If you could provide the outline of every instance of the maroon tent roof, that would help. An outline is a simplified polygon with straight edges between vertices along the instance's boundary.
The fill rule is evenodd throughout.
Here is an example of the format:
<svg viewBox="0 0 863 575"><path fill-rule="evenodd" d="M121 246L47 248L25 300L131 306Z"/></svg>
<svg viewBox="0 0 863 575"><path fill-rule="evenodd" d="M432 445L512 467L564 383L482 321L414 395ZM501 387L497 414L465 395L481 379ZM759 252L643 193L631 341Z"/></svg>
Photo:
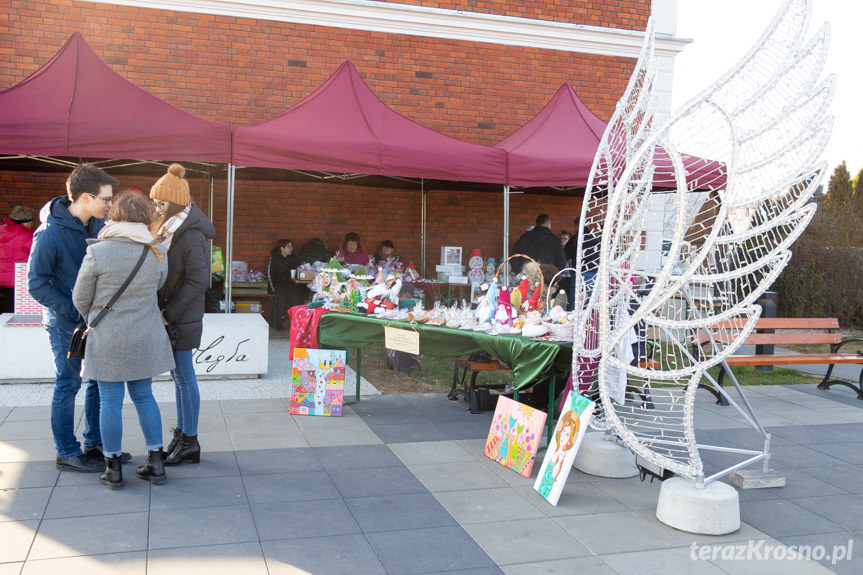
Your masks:
<svg viewBox="0 0 863 575"><path fill-rule="evenodd" d="M120 158L161 161L229 162L231 126L199 118L153 95L128 81L113 70L93 50L77 31L49 61L19 84L0 93L0 153L48 156L72 156L92 158Z"/></svg>
<svg viewBox="0 0 863 575"><path fill-rule="evenodd" d="M542 186L586 186L595 154L606 127L605 123L589 110L568 83L564 83L537 115L507 137L494 145L508 152L508 183L513 186L537 187Z"/></svg>
<svg viewBox="0 0 863 575"><path fill-rule="evenodd" d="M537 187L583 187L587 185L592 164L607 124L591 112L568 83L564 83L536 116L494 146L508 151L508 184L514 186ZM690 189L715 189L725 184L725 166L720 162L683 154L682 158L687 170L687 179ZM654 187L675 187L671 161L664 149L657 149L654 159L655 166Z"/></svg>
<svg viewBox="0 0 863 575"><path fill-rule="evenodd" d="M233 163L238 166L276 168L327 172L394 176L456 181L498 183L505 183L506 156L503 150L457 140L408 119L391 109L374 94L351 63L346 60L329 79L310 95L278 116L254 126L236 128L234 132Z"/></svg>

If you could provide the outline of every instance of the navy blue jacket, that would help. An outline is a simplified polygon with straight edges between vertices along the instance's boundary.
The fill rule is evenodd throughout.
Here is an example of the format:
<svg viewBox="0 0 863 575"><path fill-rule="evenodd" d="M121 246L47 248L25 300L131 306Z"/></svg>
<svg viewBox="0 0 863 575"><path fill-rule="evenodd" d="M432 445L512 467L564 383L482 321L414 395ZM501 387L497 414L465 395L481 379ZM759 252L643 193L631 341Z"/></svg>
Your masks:
<svg viewBox="0 0 863 575"><path fill-rule="evenodd" d="M29 260L28 289L33 298L44 306L43 324L71 330L84 322L73 303L72 293L82 261L86 253L88 238L96 238L104 223L104 218L90 218L87 226L69 212L70 200L65 195L53 199L50 203L47 220L35 232Z"/></svg>

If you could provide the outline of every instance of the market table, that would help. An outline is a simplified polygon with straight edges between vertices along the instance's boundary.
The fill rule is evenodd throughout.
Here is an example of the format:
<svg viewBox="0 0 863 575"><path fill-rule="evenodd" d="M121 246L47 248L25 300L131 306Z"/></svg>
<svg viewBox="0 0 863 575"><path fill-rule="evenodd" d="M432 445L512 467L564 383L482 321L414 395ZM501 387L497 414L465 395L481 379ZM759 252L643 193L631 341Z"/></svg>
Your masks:
<svg viewBox="0 0 863 575"><path fill-rule="evenodd" d="M572 341L538 341L519 335L493 335L483 332L462 330L403 321L377 318L359 314L331 312L321 315L318 325L318 342L322 347L335 348L357 348L357 384L356 399L359 400L359 385L362 347L372 343L382 343L385 339L385 326L419 332L420 353L440 357L460 357L483 349L512 369L516 400L518 391L526 389L546 379L550 380L549 401L549 425L553 418L553 407L555 379L570 371L572 358Z"/></svg>

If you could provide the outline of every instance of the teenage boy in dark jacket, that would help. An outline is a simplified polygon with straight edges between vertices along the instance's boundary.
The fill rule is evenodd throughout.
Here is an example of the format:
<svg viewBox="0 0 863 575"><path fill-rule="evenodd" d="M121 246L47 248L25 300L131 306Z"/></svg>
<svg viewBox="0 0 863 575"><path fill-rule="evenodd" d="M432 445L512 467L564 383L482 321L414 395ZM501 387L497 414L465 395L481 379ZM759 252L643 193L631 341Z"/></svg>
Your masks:
<svg viewBox="0 0 863 575"><path fill-rule="evenodd" d="M31 295L44 306L43 321L54 358L56 376L51 409L51 425L57 452L56 465L57 469L84 472L100 472L104 469L99 422L99 397L96 381L89 381L86 388L85 405L84 451L75 435L74 407L76 395L82 385L81 372L81 360L67 357L73 331L85 323L72 302L72 291L87 248L87 239L97 237L113 200L113 186L117 184L117 180L92 164L81 164L73 170L66 182L67 195L51 200L47 218L35 232L29 260L28 288Z"/></svg>

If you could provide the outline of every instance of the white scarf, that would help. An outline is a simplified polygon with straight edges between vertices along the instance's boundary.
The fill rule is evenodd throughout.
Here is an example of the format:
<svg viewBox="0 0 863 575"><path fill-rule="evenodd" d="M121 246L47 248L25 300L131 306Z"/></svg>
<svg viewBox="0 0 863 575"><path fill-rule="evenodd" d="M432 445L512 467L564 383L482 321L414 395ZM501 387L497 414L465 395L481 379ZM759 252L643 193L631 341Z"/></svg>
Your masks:
<svg viewBox="0 0 863 575"><path fill-rule="evenodd" d="M147 226L143 223L123 222L115 222L109 220L98 234L98 239L119 238L127 238L142 244L153 244L153 237Z"/></svg>

